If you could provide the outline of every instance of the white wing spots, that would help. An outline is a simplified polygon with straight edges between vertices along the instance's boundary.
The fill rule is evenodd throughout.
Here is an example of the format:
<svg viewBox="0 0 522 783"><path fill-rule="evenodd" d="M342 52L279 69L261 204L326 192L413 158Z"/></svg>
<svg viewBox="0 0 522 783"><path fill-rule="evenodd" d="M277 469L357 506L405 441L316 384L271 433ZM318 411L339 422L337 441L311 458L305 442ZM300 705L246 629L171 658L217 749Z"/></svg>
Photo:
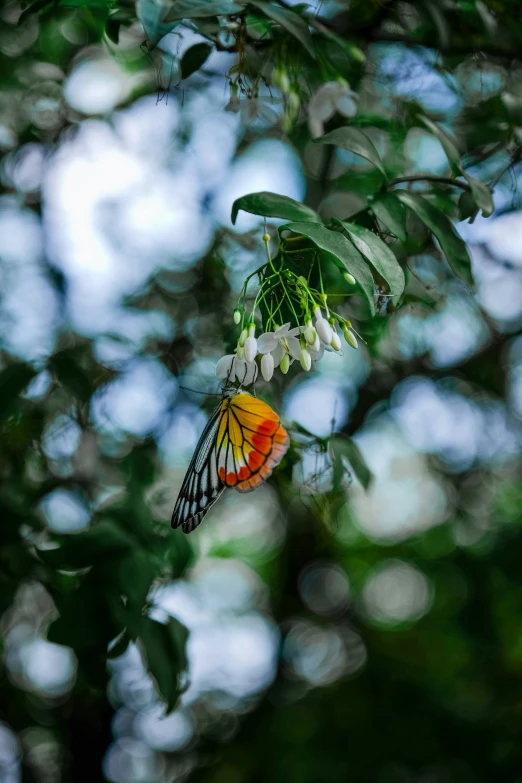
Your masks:
<svg viewBox="0 0 522 783"><path fill-rule="evenodd" d="M225 487L218 475L216 460L216 441L220 419L222 414L222 405L221 403L207 424L198 444L184 480L175 506L172 518L172 527L181 527L186 534L197 527L210 507L218 498Z"/></svg>

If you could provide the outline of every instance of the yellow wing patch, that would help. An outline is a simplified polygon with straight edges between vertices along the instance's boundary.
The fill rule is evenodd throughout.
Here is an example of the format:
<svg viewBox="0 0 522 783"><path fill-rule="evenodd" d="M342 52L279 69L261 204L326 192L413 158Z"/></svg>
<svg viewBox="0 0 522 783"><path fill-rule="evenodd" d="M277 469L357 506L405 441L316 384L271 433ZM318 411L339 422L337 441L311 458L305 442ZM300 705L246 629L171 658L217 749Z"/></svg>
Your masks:
<svg viewBox="0 0 522 783"><path fill-rule="evenodd" d="M269 477L274 467L281 461L289 446L288 434L280 424L279 417L265 402L246 393L239 393L223 401L216 444L218 473L220 479L227 487L235 487L238 491L245 492L253 490Z"/></svg>

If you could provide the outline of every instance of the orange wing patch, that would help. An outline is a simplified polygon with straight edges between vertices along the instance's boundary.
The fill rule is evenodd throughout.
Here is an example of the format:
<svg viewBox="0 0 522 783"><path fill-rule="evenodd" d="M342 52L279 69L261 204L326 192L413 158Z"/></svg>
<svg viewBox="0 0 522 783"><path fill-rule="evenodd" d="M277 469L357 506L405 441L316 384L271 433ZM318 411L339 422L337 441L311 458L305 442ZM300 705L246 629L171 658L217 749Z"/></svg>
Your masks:
<svg viewBox="0 0 522 783"><path fill-rule="evenodd" d="M242 493L253 490L269 477L276 465L281 461L289 446L289 437L282 426L276 413L263 401L243 392L223 401L216 444L217 452L218 475L226 486L235 488Z"/></svg>

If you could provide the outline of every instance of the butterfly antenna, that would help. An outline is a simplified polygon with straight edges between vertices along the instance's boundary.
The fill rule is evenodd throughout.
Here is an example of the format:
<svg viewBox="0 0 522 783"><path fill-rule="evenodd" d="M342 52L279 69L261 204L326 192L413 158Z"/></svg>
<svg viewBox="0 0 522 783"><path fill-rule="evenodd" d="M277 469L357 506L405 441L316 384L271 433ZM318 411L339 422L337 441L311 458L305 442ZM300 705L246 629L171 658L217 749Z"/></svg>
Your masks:
<svg viewBox="0 0 522 783"><path fill-rule="evenodd" d="M222 396L222 393L210 392L203 391L199 390L195 390L185 386L179 385L178 388L192 393L205 395L208 396Z"/></svg>

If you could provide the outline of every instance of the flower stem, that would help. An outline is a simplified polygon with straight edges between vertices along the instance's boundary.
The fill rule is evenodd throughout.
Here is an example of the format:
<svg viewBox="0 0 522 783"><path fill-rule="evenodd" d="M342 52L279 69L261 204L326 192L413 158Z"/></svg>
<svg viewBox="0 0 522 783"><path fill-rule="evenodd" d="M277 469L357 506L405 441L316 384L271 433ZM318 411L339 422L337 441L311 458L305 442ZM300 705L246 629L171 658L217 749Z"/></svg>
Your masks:
<svg viewBox="0 0 522 783"><path fill-rule="evenodd" d="M299 326L299 320L292 301L288 293L282 276L280 271L276 270L272 259L270 254L269 245L268 239L264 240L265 248L268 261L274 271L275 274L279 276L282 288L286 298L287 298L291 310L295 318L296 326Z"/></svg>

